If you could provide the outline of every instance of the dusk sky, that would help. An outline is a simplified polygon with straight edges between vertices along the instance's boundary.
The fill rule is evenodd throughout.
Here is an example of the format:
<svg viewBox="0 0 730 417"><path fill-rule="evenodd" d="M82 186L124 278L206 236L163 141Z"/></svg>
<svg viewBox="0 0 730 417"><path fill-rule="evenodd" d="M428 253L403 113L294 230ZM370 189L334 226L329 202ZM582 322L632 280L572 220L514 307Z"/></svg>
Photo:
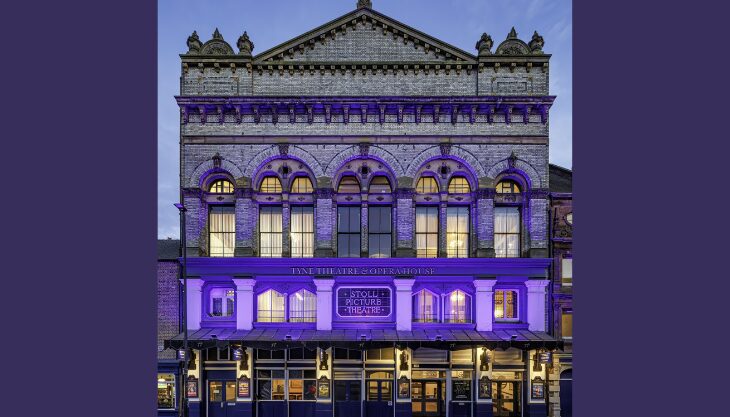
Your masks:
<svg viewBox="0 0 730 417"><path fill-rule="evenodd" d="M358 0L288 0L266 1L236 0L159 0L158 8L158 238L179 237L179 215L173 204L179 200L179 110L173 97L179 93L180 60L179 54L187 52L186 39L195 29L203 42L209 40L216 27L236 51L236 41L245 29L254 45L253 55L275 46L355 9ZM572 0L372 0L374 10L473 54L477 53L475 45L483 32L489 33L494 41L492 52L514 26L520 39L528 42L535 30L545 39L544 52L552 55L550 63L550 93L557 96L550 114L550 162L568 168L572 166Z"/></svg>

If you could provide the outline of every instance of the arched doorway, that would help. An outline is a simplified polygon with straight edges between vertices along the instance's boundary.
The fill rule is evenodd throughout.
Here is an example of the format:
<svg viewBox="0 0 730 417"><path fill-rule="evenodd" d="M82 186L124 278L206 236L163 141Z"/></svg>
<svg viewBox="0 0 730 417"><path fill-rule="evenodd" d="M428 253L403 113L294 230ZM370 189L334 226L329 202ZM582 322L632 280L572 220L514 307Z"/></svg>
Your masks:
<svg viewBox="0 0 730 417"><path fill-rule="evenodd" d="M559 385L560 383L560 413L561 417L572 417L572 369L569 369L562 372L561 371Z"/></svg>

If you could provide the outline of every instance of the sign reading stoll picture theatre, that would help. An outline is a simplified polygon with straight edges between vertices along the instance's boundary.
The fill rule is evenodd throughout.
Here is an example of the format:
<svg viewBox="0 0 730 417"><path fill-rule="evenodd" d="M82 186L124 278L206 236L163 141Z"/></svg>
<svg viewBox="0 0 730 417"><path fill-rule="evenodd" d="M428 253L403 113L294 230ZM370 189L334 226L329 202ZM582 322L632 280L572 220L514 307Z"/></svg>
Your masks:
<svg viewBox="0 0 730 417"><path fill-rule="evenodd" d="M340 317L386 317L391 315L391 289L388 287L339 287L337 291L337 312Z"/></svg>

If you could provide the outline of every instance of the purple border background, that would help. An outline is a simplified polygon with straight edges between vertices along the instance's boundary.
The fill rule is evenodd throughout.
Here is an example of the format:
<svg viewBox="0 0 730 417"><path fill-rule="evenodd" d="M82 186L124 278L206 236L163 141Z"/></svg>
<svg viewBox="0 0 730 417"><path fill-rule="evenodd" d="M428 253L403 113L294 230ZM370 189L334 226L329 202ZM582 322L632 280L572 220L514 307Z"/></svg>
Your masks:
<svg viewBox="0 0 730 417"><path fill-rule="evenodd" d="M154 0L129 0L113 2L85 1L14 2L3 5L3 30L8 48L2 53L3 98L2 167L4 180L2 235L4 239L2 281L2 346L4 395L0 413L6 416L35 415L57 415L123 417L156 415L156 216L157 6Z"/></svg>
<svg viewBox="0 0 730 417"><path fill-rule="evenodd" d="M11 110L3 129L3 174L12 191L3 194L3 235L12 250L3 264L3 356L10 397L2 404L4 415L72 413L77 416L104 414L108 417L155 415L155 336L156 142L156 3L148 0L84 1L12 3L4 6L7 49L0 70L4 84L3 104ZM720 87L725 86L725 4L696 0L691 6L657 1L574 2L575 145L576 273L575 416L655 415L720 415L722 409L711 409L724 397L725 329L717 321L727 316L728 273L715 264L726 258L723 206L727 131L712 132L712 123L727 119ZM694 288L706 303L702 321L687 314L688 295ZM46 387L39 402L37 384Z"/></svg>

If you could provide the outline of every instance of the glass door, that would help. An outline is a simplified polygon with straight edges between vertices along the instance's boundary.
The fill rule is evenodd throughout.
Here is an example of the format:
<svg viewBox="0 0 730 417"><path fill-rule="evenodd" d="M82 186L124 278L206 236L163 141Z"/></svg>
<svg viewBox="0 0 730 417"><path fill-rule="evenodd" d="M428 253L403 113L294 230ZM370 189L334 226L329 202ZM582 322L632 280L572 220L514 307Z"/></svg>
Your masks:
<svg viewBox="0 0 730 417"><path fill-rule="evenodd" d="M493 416L498 417L512 417L520 415L520 382L512 381L496 381L492 383L493 407Z"/></svg>
<svg viewBox="0 0 730 417"><path fill-rule="evenodd" d="M419 380L412 383L412 411L414 417L440 417L445 415L445 411L443 406L445 386L442 381L438 380L427 381L423 380Z"/></svg>
<svg viewBox="0 0 730 417"><path fill-rule="evenodd" d="M393 414L393 409L393 372L385 371L370 372L366 381L366 389L367 397L365 403L365 417L381 417Z"/></svg>

